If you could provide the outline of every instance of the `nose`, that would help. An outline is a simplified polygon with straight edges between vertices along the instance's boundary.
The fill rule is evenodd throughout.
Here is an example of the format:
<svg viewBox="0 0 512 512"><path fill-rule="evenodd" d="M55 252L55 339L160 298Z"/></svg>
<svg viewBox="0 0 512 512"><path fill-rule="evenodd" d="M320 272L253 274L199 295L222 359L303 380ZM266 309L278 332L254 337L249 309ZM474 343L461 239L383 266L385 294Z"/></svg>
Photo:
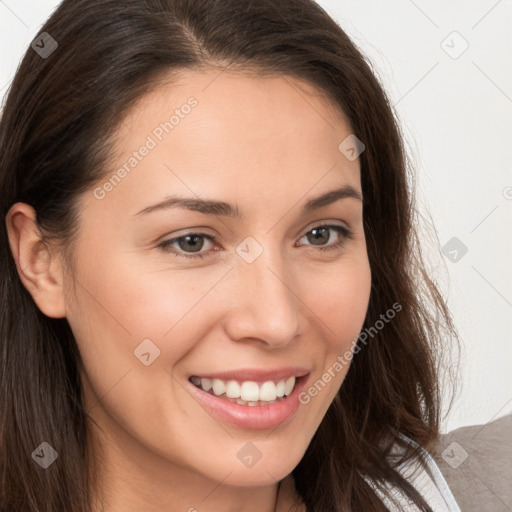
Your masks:
<svg viewBox="0 0 512 512"><path fill-rule="evenodd" d="M298 335L299 325L299 306L302 302L294 289L293 271L282 258L271 258L265 249L262 254L250 264L240 260L231 272L228 302L231 306L229 312L225 317L225 329L231 340L264 344L273 347L281 347L291 342Z"/></svg>

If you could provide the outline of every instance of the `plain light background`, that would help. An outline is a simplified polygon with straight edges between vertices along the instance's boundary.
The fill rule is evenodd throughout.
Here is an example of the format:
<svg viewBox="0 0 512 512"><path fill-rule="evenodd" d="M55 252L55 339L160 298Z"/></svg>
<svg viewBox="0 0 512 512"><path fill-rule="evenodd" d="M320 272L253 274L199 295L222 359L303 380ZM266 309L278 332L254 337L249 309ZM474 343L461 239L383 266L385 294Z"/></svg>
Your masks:
<svg viewBox="0 0 512 512"><path fill-rule="evenodd" d="M427 0L319 0L319 4L329 12L367 56L397 111L416 173L418 209L426 224L435 226L440 247L429 252L431 272L447 300L462 340L461 379L459 395L444 424L444 431L467 425L486 423L512 411L512 273L510 269L512 250L512 71L512 32L509 27L512 16L512 0L449 1ZM54 0L0 0L0 97L4 97L21 58L46 19L60 2ZM51 34L57 41L59 34Z"/></svg>

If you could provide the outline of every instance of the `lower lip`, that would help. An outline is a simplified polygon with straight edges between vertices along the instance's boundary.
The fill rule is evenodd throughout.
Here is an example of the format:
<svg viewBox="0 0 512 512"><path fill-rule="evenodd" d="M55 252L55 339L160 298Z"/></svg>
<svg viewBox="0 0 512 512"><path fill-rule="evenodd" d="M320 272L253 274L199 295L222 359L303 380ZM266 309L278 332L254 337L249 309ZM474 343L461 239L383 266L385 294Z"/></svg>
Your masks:
<svg viewBox="0 0 512 512"><path fill-rule="evenodd" d="M275 427L281 424L293 416L300 404L298 398L298 396L304 387L309 376L307 375L297 379L292 393L282 400L274 404L259 406L248 406L236 404L223 399L202 390L189 381L189 385L192 387L193 391L207 410L220 419L239 427L247 429L265 429Z"/></svg>

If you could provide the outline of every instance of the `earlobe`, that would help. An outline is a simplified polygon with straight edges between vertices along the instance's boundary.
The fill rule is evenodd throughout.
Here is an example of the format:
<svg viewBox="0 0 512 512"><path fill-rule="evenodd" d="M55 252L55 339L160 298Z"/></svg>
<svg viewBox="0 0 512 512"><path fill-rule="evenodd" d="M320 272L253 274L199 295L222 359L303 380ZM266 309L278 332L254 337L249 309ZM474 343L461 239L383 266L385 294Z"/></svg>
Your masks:
<svg viewBox="0 0 512 512"><path fill-rule="evenodd" d="M43 239L37 224L35 210L30 205L23 203L15 203L10 209L6 217L6 224L11 251L15 261L19 276L25 288L29 291L38 307L45 315L54 318L65 318L65 306L62 267L59 256L52 253L51 248Z"/></svg>

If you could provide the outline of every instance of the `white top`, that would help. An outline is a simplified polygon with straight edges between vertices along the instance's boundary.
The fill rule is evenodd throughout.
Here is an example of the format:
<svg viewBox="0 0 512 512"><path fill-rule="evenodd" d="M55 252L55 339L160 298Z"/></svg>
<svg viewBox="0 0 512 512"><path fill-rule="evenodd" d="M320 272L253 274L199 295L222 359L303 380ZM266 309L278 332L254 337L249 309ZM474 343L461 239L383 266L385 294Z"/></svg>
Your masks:
<svg viewBox="0 0 512 512"><path fill-rule="evenodd" d="M436 463L429 453L412 440L403 434L398 434L410 444L419 448L425 459L428 466L428 471L424 469L419 460L409 464L402 463L396 467L399 471L418 491L429 505L433 512L461 512L448 485ZM364 479L370 484L390 512L418 512L418 507L412 503L404 494L388 484L388 488L397 502L393 502L378 489L369 478ZM296 491L293 480L293 474L291 473L282 482L275 511L282 512L290 512L289 505L292 495L296 503L301 501ZM403 453L403 449L395 445L396 449L392 451L390 457L393 458ZM306 512L305 506L302 502L299 508L293 509L302 512Z"/></svg>
<svg viewBox="0 0 512 512"><path fill-rule="evenodd" d="M405 435L400 436L412 445L419 448L424 457L428 467L428 472L419 461L400 464L397 468L400 472L415 488L420 493L431 508L433 512L461 512L449 487L438 466L430 454L416 443ZM374 489L391 512L417 512L419 509L400 491L393 489L390 485L386 486L391 490L391 494L395 497L399 504L393 502L388 498L384 496L380 490L376 488L368 478L366 479ZM402 451L398 446L394 454L399 455Z"/></svg>

